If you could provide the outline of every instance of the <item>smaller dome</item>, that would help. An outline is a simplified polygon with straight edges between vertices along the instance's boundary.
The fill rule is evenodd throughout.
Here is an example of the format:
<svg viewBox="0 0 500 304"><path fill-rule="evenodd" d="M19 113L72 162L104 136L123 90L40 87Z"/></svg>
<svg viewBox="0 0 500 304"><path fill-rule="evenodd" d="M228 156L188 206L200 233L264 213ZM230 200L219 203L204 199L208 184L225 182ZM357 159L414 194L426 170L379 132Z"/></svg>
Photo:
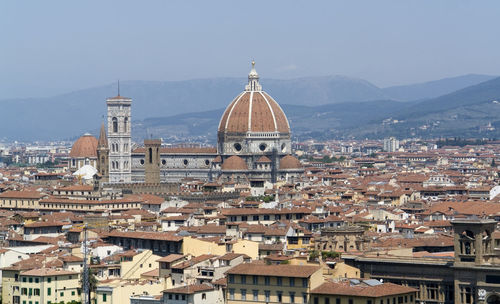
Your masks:
<svg viewBox="0 0 500 304"><path fill-rule="evenodd" d="M266 156L264 155L262 156L255 162L260 163L269 163L273 162Z"/></svg>
<svg viewBox="0 0 500 304"><path fill-rule="evenodd" d="M70 152L70 157L75 158L97 158L97 151L98 139L93 136L87 133L86 133L77 140L73 145Z"/></svg>
<svg viewBox="0 0 500 304"><path fill-rule="evenodd" d="M298 169L302 168L302 165L299 160L295 157L290 155L287 155L281 159L279 168L280 170L285 169Z"/></svg>
<svg viewBox="0 0 500 304"><path fill-rule="evenodd" d="M241 157L234 155L224 161L221 167L222 170L242 171L244 171L248 170L247 164L246 163Z"/></svg>

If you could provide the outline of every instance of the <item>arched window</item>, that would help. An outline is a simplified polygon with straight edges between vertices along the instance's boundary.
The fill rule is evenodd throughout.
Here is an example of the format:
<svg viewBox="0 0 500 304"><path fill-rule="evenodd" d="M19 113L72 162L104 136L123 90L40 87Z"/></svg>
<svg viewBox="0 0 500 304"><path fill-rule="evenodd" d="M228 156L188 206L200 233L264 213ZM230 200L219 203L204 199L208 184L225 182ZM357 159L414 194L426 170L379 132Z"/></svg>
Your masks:
<svg viewBox="0 0 500 304"><path fill-rule="evenodd" d="M151 164L152 163L152 159L153 155L152 152L153 154L152 148L149 148L149 163Z"/></svg>
<svg viewBox="0 0 500 304"><path fill-rule="evenodd" d="M118 121L116 117L113 117L112 120L112 128L114 133L117 133L118 131Z"/></svg>
<svg viewBox="0 0 500 304"><path fill-rule="evenodd" d="M474 233L468 230L464 230L466 231L463 231L461 236L460 239L460 253L463 255L474 255L475 253L475 247L474 245L475 241L475 237Z"/></svg>
<svg viewBox="0 0 500 304"><path fill-rule="evenodd" d="M128 132L128 128L127 130L128 124L128 117L125 117L124 120L124 127L123 131L126 132Z"/></svg>

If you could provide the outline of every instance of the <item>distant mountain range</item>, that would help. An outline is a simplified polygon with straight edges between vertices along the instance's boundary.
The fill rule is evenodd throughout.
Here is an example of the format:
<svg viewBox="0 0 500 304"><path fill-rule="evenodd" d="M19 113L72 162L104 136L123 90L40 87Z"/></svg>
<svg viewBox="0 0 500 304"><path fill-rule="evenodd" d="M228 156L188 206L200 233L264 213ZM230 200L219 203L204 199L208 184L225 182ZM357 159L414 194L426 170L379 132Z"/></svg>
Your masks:
<svg viewBox="0 0 500 304"><path fill-rule="evenodd" d="M285 80L260 79L264 89L282 105L290 120L295 135L307 137L380 137L388 134L433 136L442 132L433 127L419 128L439 120L441 125L446 119L439 117L444 114L450 115L450 122L468 121L470 123L457 125L470 128L490 122L495 125L499 116L493 100L500 97L500 80L492 76L480 75L467 75L419 84L386 88L380 88L364 80L339 76L313 77ZM157 82L151 81L133 81L121 82L121 94L133 98L134 137L141 139L152 135L156 137L177 136L208 136L214 139L218 121L224 109L237 94L243 90L246 78L216 78L182 81ZM75 138L88 131L96 132L106 111L105 98L116 95L116 84L82 90L49 98L37 98L0 100L0 138L20 140L42 140ZM450 132L460 135L462 128L454 129L450 127ZM481 136L469 130L467 134ZM469 111L475 111L472 119ZM400 130L404 125L407 131ZM411 129L421 130L415 133Z"/></svg>
<svg viewBox="0 0 500 304"><path fill-rule="evenodd" d="M286 104L282 105L292 127L294 136L300 139L313 138L320 139L343 138L383 138L389 136L395 136L400 138L417 137L427 138L445 136L500 138L500 77L498 77L442 96L420 101L402 102L391 100L376 100L361 102L348 102L315 106L292 105ZM138 122L134 129L139 138L169 136L208 136L214 139L219 120L225 108L212 111L190 113L165 117L150 118Z"/></svg>
<svg viewBox="0 0 500 304"><path fill-rule="evenodd" d="M409 85L388 87L383 89L384 93L391 97L392 99L402 101L410 101L428 99L444 95L461 89L470 86L496 78L498 76L471 74L466 75L422 83Z"/></svg>

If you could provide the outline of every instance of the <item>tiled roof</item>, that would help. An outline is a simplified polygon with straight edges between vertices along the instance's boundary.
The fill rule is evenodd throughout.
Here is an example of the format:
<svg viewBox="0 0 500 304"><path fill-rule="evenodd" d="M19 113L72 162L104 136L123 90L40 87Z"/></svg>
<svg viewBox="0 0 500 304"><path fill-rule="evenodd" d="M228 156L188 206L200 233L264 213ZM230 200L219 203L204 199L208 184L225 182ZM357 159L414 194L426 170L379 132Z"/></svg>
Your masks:
<svg viewBox="0 0 500 304"><path fill-rule="evenodd" d="M234 155L224 161L221 167L222 170L242 171L248 170L248 167L246 163L241 157Z"/></svg>
<svg viewBox="0 0 500 304"><path fill-rule="evenodd" d="M158 262L173 262L181 259L185 257L184 255L178 254L170 254L166 256L155 261Z"/></svg>
<svg viewBox="0 0 500 304"><path fill-rule="evenodd" d="M266 276L296 277L301 278L305 278L309 277L316 272L322 268L319 266L315 266L285 265L270 265L254 263L243 263L245 264L240 264L227 271L227 274L257 275Z"/></svg>
<svg viewBox="0 0 500 304"><path fill-rule="evenodd" d="M68 222L51 221L47 221L45 222L34 222L29 224L25 224L24 227L27 228L49 227L59 227L71 224Z"/></svg>
<svg viewBox="0 0 500 304"><path fill-rule="evenodd" d="M193 294L199 292L212 290L215 288L206 284L197 284L195 285L189 285L181 287L175 288L167 289L163 291L164 293L185 294Z"/></svg>
<svg viewBox="0 0 500 304"><path fill-rule="evenodd" d="M97 151L98 139L93 136L89 134L85 134L82 136L74 143L72 149L71 147L70 157L74 158L81 157L88 157L93 158L97 157Z"/></svg>
<svg viewBox="0 0 500 304"><path fill-rule="evenodd" d="M167 232L147 232L129 231L127 232L115 231L104 234L103 238L112 237L132 238L135 239L148 239L152 240L171 241L180 241L184 238L175 234Z"/></svg>
<svg viewBox="0 0 500 304"><path fill-rule="evenodd" d="M280 161L279 165L279 169L298 169L302 168L302 165L299 160L295 157L291 155L285 155Z"/></svg>
<svg viewBox="0 0 500 304"><path fill-rule="evenodd" d="M78 275L78 273L76 272L68 271L60 269L44 268L37 268L39 269L34 269L26 271L21 273L21 275L32 276L50 276L69 275Z"/></svg>
<svg viewBox="0 0 500 304"><path fill-rule="evenodd" d="M412 288L391 283L385 283L378 285L372 286L361 283L357 285L350 285L350 282L342 282L338 283L334 282L326 282L311 291L312 294L335 295L355 296L360 297L378 297L391 296L416 292L417 290Z"/></svg>
<svg viewBox="0 0 500 304"><path fill-rule="evenodd" d="M248 131L253 132L275 132L290 133L290 128L285 114L275 100L265 92L249 92L247 91L237 96L226 109L220 121L218 131L228 133L244 133Z"/></svg>
<svg viewBox="0 0 500 304"><path fill-rule="evenodd" d="M0 198L12 198L31 199L40 199L44 195L37 191L6 191L1 193L0 194Z"/></svg>
<svg viewBox="0 0 500 304"><path fill-rule="evenodd" d="M208 254L204 254L193 258L189 260L172 266L173 269L184 269L192 266L207 260L212 258L216 256L214 255Z"/></svg>

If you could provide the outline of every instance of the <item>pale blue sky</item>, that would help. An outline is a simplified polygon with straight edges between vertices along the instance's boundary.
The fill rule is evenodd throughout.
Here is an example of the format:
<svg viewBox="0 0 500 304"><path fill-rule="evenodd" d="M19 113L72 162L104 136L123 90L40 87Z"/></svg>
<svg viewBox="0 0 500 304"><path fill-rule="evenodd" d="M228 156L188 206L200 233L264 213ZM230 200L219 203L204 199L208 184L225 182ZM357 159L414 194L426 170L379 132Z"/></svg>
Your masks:
<svg viewBox="0 0 500 304"><path fill-rule="evenodd" d="M245 77L249 69L249 62L255 57L261 78L288 78L305 76L340 75L362 78L382 87L430 80L470 73L500 75L500 1L405 1L401 0L331 1L234 1L153 1L66 1L12 1L0 1L0 98L50 95L110 83L117 80L176 80L213 77Z"/></svg>

